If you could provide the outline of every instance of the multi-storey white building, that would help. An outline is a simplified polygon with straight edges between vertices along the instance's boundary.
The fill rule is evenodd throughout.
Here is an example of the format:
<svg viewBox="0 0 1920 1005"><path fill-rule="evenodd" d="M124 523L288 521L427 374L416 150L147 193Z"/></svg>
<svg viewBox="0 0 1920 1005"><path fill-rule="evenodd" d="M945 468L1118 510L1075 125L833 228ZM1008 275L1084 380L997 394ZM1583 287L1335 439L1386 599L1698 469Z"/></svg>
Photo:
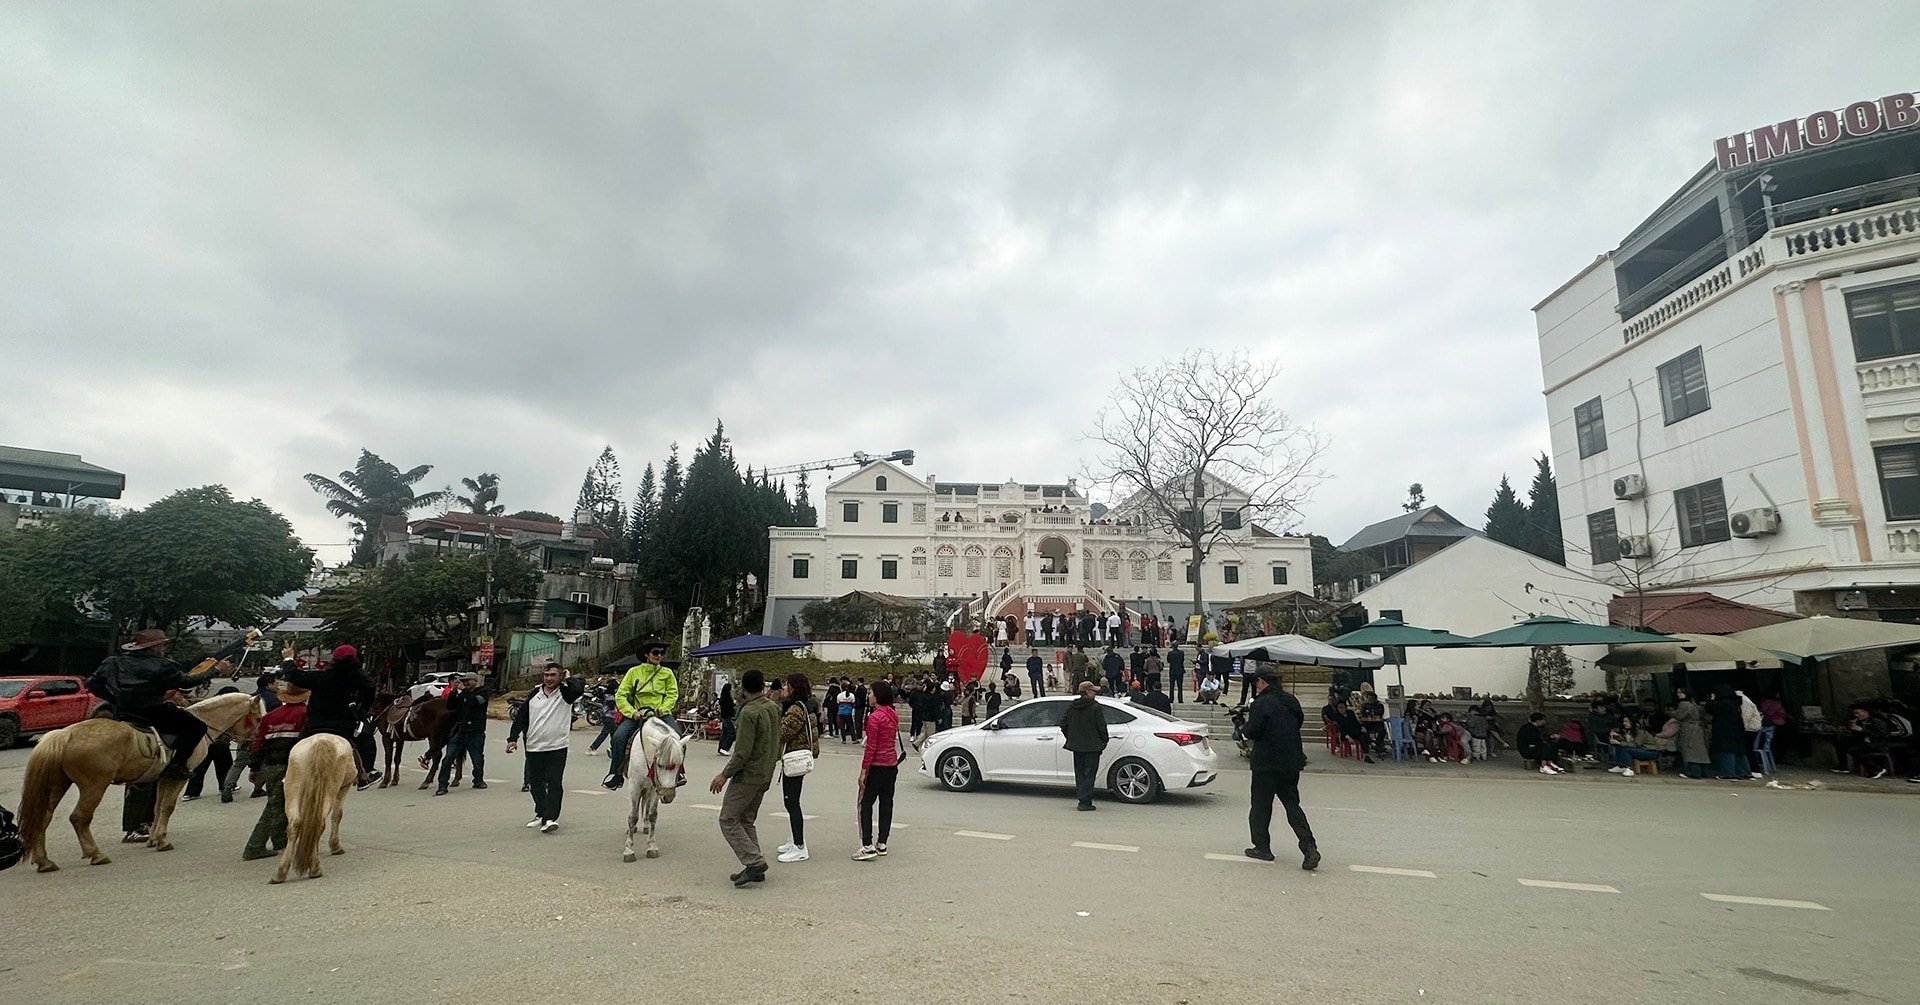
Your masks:
<svg viewBox="0 0 1920 1005"><path fill-rule="evenodd" d="M1719 139L1710 162L1627 237L1535 307L1568 560L1629 591L1705 590L1748 603L1804 613L1871 609L1887 620L1920 620L1920 127L1914 94L1900 94Z"/></svg>
<svg viewBox="0 0 1920 1005"><path fill-rule="evenodd" d="M1221 495L1230 530L1197 570L1191 570L1182 543L1128 520L1124 507L1108 517L1095 517L1091 501L1073 484L951 483L920 479L889 462L875 461L826 487L822 528L770 528L770 569L765 631L778 634L806 603L862 590L920 599L985 597L988 616L1040 611L1107 610L1124 602L1130 611L1183 618L1192 613L1192 575L1203 576L1205 601L1212 610L1258 595L1286 590L1312 591L1311 548L1306 538L1276 535L1239 516L1246 496Z"/></svg>

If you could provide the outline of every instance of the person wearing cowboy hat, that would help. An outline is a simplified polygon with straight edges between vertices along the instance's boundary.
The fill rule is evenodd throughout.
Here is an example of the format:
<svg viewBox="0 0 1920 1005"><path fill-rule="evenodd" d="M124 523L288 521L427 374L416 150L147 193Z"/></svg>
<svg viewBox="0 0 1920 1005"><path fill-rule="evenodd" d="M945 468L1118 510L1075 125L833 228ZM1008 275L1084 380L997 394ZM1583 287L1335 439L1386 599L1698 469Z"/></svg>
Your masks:
<svg viewBox="0 0 1920 1005"><path fill-rule="evenodd" d="M1273 861L1269 831L1274 799L1280 800L1303 857L1302 869L1312 871L1321 860L1316 841L1300 803L1299 779L1306 762L1300 737L1305 715L1297 699L1278 685L1278 674L1271 664L1262 664L1260 670L1253 671L1255 696L1241 733L1250 741L1251 807L1248 821L1252 845L1244 851L1248 857L1263 861Z"/></svg>
<svg viewBox="0 0 1920 1005"><path fill-rule="evenodd" d="M265 788L268 800L243 852L243 861L269 857L281 851L286 843L287 820L285 812L283 784L290 753L302 737L307 725L309 691L282 680L275 687L279 704L264 717L247 749L252 769L248 775L256 789Z"/></svg>
<svg viewBox="0 0 1920 1005"><path fill-rule="evenodd" d="M102 663L86 683L88 690L111 704L117 717L134 719L150 725L175 741L165 773L183 774L196 747L208 732L205 724L182 707L168 701L167 692L196 687L229 664L217 662L196 675L164 654L169 641L163 630L142 629L120 647L120 652Z"/></svg>

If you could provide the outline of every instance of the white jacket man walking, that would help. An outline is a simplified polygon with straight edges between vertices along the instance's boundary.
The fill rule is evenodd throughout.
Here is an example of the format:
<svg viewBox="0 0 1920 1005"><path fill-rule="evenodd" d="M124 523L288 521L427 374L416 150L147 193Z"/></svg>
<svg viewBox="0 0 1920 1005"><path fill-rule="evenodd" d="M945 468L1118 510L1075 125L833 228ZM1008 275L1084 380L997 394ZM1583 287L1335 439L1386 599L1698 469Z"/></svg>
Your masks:
<svg viewBox="0 0 1920 1005"><path fill-rule="evenodd" d="M506 746L509 755L516 750L517 742L524 737L527 749L525 774L535 809L535 816L527 825L549 835L557 830L564 791L564 773L572 721L572 707L584 691L584 682L572 678L555 657L545 656L536 661L541 673L541 683L516 710Z"/></svg>

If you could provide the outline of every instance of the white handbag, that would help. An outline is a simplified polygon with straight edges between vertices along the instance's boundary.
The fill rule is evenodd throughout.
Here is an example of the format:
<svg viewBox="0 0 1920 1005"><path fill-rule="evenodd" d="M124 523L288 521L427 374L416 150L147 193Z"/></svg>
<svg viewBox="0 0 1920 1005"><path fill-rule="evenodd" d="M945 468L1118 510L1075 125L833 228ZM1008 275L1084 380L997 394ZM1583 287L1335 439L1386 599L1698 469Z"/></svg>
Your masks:
<svg viewBox="0 0 1920 1005"><path fill-rule="evenodd" d="M808 774L814 767L815 758L811 748L814 736L812 715L803 716L807 727L807 746L799 749L783 753L780 759L780 769L783 777L799 777Z"/></svg>

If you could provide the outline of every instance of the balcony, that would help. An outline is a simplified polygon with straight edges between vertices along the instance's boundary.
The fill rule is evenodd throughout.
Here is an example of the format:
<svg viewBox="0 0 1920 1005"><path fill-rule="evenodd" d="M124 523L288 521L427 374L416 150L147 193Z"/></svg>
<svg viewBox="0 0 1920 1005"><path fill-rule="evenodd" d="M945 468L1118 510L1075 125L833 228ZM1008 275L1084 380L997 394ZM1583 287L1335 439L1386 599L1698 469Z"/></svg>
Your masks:
<svg viewBox="0 0 1920 1005"><path fill-rule="evenodd" d="M1912 389L1920 386L1920 355L1909 355L1860 363L1856 367L1860 389L1863 394Z"/></svg>
<svg viewBox="0 0 1920 1005"><path fill-rule="evenodd" d="M1776 267L1866 247L1920 239L1920 198L1844 212L1800 223L1776 226L1758 241L1623 324L1623 342L1628 343L1647 336L1687 316Z"/></svg>
<svg viewBox="0 0 1920 1005"><path fill-rule="evenodd" d="M1920 522L1913 522L1902 525L1889 524L1887 528L1887 537L1889 549L1894 555L1907 556L1920 554Z"/></svg>

